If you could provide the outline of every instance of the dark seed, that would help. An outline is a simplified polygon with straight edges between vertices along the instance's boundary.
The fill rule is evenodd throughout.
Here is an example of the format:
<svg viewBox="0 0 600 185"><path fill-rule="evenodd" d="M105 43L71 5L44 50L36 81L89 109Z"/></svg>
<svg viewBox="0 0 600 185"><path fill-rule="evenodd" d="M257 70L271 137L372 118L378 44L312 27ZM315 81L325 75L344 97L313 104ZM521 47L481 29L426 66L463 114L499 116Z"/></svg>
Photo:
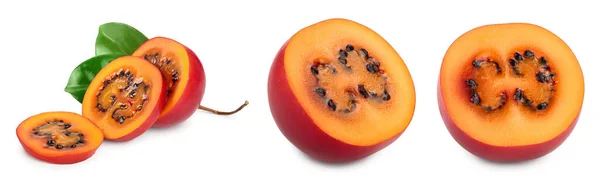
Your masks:
<svg viewBox="0 0 600 185"><path fill-rule="evenodd" d="M119 124L120 123L123 123L125 121L125 117L124 116L120 116L118 119Z"/></svg>
<svg viewBox="0 0 600 185"><path fill-rule="evenodd" d="M539 72L536 74L536 77L537 81L541 82L542 83L546 83L548 81L547 76L546 77L543 73Z"/></svg>
<svg viewBox="0 0 600 185"><path fill-rule="evenodd" d="M492 107L491 106L487 106L483 108L485 109L484 110L488 111L492 111Z"/></svg>
<svg viewBox="0 0 600 185"><path fill-rule="evenodd" d="M53 140L51 139L47 141L47 145L51 146L55 144L56 142L56 140Z"/></svg>
<svg viewBox="0 0 600 185"><path fill-rule="evenodd" d="M71 127L71 124L64 124L64 129L67 129Z"/></svg>
<svg viewBox="0 0 600 185"><path fill-rule="evenodd" d="M84 137L84 134L80 133L77 135L80 137Z"/></svg>
<svg viewBox="0 0 600 185"><path fill-rule="evenodd" d="M171 59L166 59L165 64L168 65L171 63Z"/></svg>
<svg viewBox="0 0 600 185"><path fill-rule="evenodd" d="M70 136L71 134L71 132L65 132L66 137L67 136Z"/></svg>
<svg viewBox="0 0 600 185"><path fill-rule="evenodd" d="M76 141L81 144L85 143L85 141L80 139L81 140Z"/></svg>
<svg viewBox="0 0 600 185"><path fill-rule="evenodd" d="M480 104L480 100L481 101L479 96L478 93L473 93L470 99L470 100L472 103L477 105Z"/></svg>
<svg viewBox="0 0 600 185"><path fill-rule="evenodd" d="M382 96L382 99L385 101L387 101L391 99L391 98L390 94L386 91L385 90Z"/></svg>
<svg viewBox="0 0 600 185"><path fill-rule="evenodd" d="M365 57L366 60L369 56L369 55L366 49L362 48L360 50L361 54Z"/></svg>
<svg viewBox="0 0 600 185"><path fill-rule="evenodd" d="M117 101L116 100L116 96L112 95L110 97L111 102Z"/></svg>
<svg viewBox="0 0 600 185"><path fill-rule="evenodd" d="M57 149L63 149L64 146L59 144L54 147Z"/></svg>
<svg viewBox="0 0 600 185"><path fill-rule="evenodd" d="M515 92L514 96L513 96L515 100L520 101L523 99L523 91L519 88L518 87L515 91Z"/></svg>
<svg viewBox="0 0 600 185"><path fill-rule="evenodd" d="M73 144L69 147L72 148L76 148L78 146L75 144Z"/></svg>
<svg viewBox="0 0 600 185"><path fill-rule="evenodd" d="M321 87L317 87L316 90L317 94L322 97L324 97L326 95L326 91L322 88Z"/></svg>
<svg viewBox="0 0 600 185"><path fill-rule="evenodd" d="M39 131L34 131L33 135L34 134L35 135L39 135Z"/></svg>
<svg viewBox="0 0 600 185"><path fill-rule="evenodd" d="M343 64L346 65L347 63L347 59L342 56L340 56L339 58L338 56L338 61Z"/></svg>
<svg viewBox="0 0 600 185"><path fill-rule="evenodd" d="M496 68L497 73L501 73L501 69L498 63L494 61L495 62L493 62Z"/></svg>
<svg viewBox="0 0 600 185"><path fill-rule="evenodd" d="M477 84L475 80L471 79L467 79L469 80L466 80L466 84L472 89L476 89L477 88Z"/></svg>
<svg viewBox="0 0 600 185"><path fill-rule="evenodd" d="M119 76L124 76L125 73L123 69L122 68L119 72Z"/></svg>
<svg viewBox="0 0 600 185"><path fill-rule="evenodd" d="M143 89L145 90L143 91L148 91L149 87L148 85L145 85Z"/></svg>
<svg viewBox="0 0 600 185"><path fill-rule="evenodd" d="M474 60L472 63L472 65L476 68L480 68L481 66L481 62L477 60Z"/></svg>
<svg viewBox="0 0 600 185"><path fill-rule="evenodd" d="M128 106L125 104L121 104L120 107L122 109L127 109Z"/></svg>
<svg viewBox="0 0 600 185"><path fill-rule="evenodd" d="M130 98L134 98L137 94L137 92L136 91L132 91L129 96Z"/></svg>
<svg viewBox="0 0 600 185"><path fill-rule="evenodd" d="M541 57L539 61L541 64L541 65L546 66L547 65L547 61L545 57Z"/></svg>
<svg viewBox="0 0 600 185"><path fill-rule="evenodd" d="M124 75L129 77L131 74L129 70L128 70L124 73L126 74Z"/></svg>
<svg viewBox="0 0 600 185"><path fill-rule="evenodd" d="M375 66L379 67L380 66L380 62L376 62L378 61L374 62Z"/></svg>
<svg viewBox="0 0 600 185"><path fill-rule="evenodd" d="M530 50L525 50L524 54L526 58L530 58L534 57L534 53Z"/></svg>
<svg viewBox="0 0 600 185"><path fill-rule="evenodd" d="M556 74L552 73L548 76L552 79L556 76L554 75Z"/></svg>
<svg viewBox="0 0 600 185"><path fill-rule="evenodd" d="M104 83L105 86L111 83L111 80L105 80Z"/></svg>
<svg viewBox="0 0 600 185"><path fill-rule="evenodd" d="M524 96L525 104L527 105L531 105L534 103L532 101L525 97Z"/></svg>
<svg viewBox="0 0 600 185"><path fill-rule="evenodd" d="M518 61L520 61L524 60L523 56L518 52L515 52L514 54L514 58Z"/></svg>
<svg viewBox="0 0 600 185"><path fill-rule="evenodd" d="M327 104L328 104L328 107L333 111L337 110L336 109L336 105L333 101L333 100L330 99Z"/></svg>
<svg viewBox="0 0 600 185"><path fill-rule="evenodd" d="M138 105L137 110L142 110L143 108L143 106L142 105Z"/></svg>
<svg viewBox="0 0 600 185"><path fill-rule="evenodd" d="M354 46L353 46L349 44L346 46L346 51L353 51L354 50Z"/></svg>
<svg viewBox="0 0 600 185"><path fill-rule="evenodd" d="M340 49L339 52L340 57L344 57L344 58L348 56L348 53L345 51Z"/></svg>
<svg viewBox="0 0 600 185"><path fill-rule="evenodd" d="M370 63L369 62L366 66L366 69L371 73L376 73L377 71L374 64Z"/></svg>
<svg viewBox="0 0 600 185"><path fill-rule="evenodd" d="M359 93L365 98L369 97L368 96L368 93L364 86L361 84L359 84L358 87Z"/></svg>
<svg viewBox="0 0 600 185"><path fill-rule="evenodd" d="M540 103L537 107L538 110L543 110L547 109L548 105L546 102L542 102L544 103Z"/></svg>
<svg viewBox="0 0 600 185"><path fill-rule="evenodd" d="M319 72L317 66L313 65L312 67L311 65L311 72L315 75L319 74Z"/></svg>
<svg viewBox="0 0 600 185"><path fill-rule="evenodd" d="M512 58L510 59L509 60L510 64L512 67L516 67L516 66L518 63L518 61Z"/></svg>

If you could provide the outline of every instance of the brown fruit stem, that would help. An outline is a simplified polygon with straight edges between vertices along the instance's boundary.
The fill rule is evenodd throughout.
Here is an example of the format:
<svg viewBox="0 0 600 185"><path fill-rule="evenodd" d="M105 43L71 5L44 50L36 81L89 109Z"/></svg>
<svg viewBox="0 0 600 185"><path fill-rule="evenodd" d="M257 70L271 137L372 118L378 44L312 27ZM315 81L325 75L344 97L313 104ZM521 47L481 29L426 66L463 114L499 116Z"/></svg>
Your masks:
<svg viewBox="0 0 600 185"><path fill-rule="evenodd" d="M226 112L217 110L200 105L198 108L199 109L207 111L214 113L218 115L229 115L234 114L238 112L243 109L243 108L249 104L248 100L247 102L246 100L244 104L243 104L235 110L234 111Z"/></svg>

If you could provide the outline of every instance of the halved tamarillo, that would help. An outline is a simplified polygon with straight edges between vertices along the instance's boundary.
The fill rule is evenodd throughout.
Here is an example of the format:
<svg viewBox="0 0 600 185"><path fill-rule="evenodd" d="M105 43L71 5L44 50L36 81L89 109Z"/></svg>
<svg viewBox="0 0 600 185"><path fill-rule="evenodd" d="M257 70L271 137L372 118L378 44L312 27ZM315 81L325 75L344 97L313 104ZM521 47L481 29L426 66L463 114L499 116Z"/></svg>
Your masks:
<svg viewBox="0 0 600 185"><path fill-rule="evenodd" d="M166 104L154 126L155 127L167 127L176 125L188 119L198 109L203 109L218 114L232 114L240 110L249 103L247 102L233 112L223 112L208 108L200 105L205 92L206 81L205 74L202 63L194 52L186 46L172 39L164 37L154 37L143 43L132 55L140 57L159 68L166 85Z"/></svg>
<svg viewBox="0 0 600 185"><path fill-rule="evenodd" d="M156 122L165 103L166 92L164 82L160 72L155 66L138 57L128 56L124 56L114 60L104 67L94 78L87 89L82 105L83 116L88 118L102 130L106 139L116 141L129 141L139 136L152 126Z"/></svg>
<svg viewBox="0 0 600 185"><path fill-rule="evenodd" d="M469 152L484 159L499 162L517 162L539 158L555 150L570 134L576 125L581 109L584 97L584 79L578 60L567 44L556 35L541 26L525 23L506 23L480 26L469 31L457 38L448 49L441 66L438 88L438 102L441 115L449 132L458 143Z"/></svg>
<svg viewBox="0 0 600 185"><path fill-rule="evenodd" d="M104 140L103 133L88 119L76 113L59 111L53 111L40 113L29 117L20 123L16 129L16 133L20 143L28 154L42 161L57 164L71 164L81 162L93 156Z"/></svg>
<svg viewBox="0 0 600 185"><path fill-rule="evenodd" d="M272 63L268 80L268 94L271 113L279 129L292 144L312 158L327 162L349 162L364 158L386 147L398 138L408 126L412 118L415 106L415 91L412 78L403 60L389 43L377 33L366 26L350 20L335 18L316 23L300 30L283 44Z"/></svg>

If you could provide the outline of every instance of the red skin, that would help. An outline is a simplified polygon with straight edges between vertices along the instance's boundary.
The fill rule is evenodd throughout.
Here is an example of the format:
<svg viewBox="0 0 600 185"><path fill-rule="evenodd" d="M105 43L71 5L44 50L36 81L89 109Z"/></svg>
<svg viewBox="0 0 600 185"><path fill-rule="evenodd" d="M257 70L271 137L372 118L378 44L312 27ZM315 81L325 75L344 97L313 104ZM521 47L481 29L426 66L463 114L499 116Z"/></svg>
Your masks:
<svg viewBox="0 0 600 185"><path fill-rule="evenodd" d="M185 86L182 96L178 99L174 101L178 101L165 115L161 117L154 123L153 127L159 128L170 127L178 124L186 120L193 115L198 108L202 100L205 90L206 83L205 74L202 63L194 52L186 46L176 41L180 45L186 49L188 57L189 65L188 84L180 84ZM164 38L166 37L156 37L159 38ZM172 40L173 39L166 38L166 39Z"/></svg>
<svg viewBox="0 0 600 185"><path fill-rule="evenodd" d="M32 156L40 160L51 163L56 164L72 164L84 161L88 159L95 154L97 148L92 150L87 151L87 152L74 155L73 154L69 155L65 155L53 157L44 156L34 152L29 148L22 142L20 141L25 151Z"/></svg>
<svg viewBox="0 0 600 185"><path fill-rule="evenodd" d="M579 118L579 113L577 116L566 130L556 137L543 143L529 145L508 147L492 146L474 139L458 128L446 111L446 107L442 98L441 89L438 81L438 94L437 92L439 110L447 129L456 142L469 152L476 156L490 161L499 162L520 162L539 158L548 154L560 146L567 138L573 130Z"/></svg>
<svg viewBox="0 0 600 185"><path fill-rule="evenodd" d="M153 126L155 122L159 117L164 106L166 102L166 90L164 84L163 86L163 90L161 90L160 95L154 98L160 98L160 100L158 100L157 105L152 109L150 114L145 118L143 123L130 133L123 136L119 138L111 139L107 139L107 140L119 142L124 142L132 140L143 134L145 132L151 127ZM165 82L164 80L163 83Z"/></svg>
<svg viewBox="0 0 600 185"><path fill-rule="evenodd" d="M290 88L283 64L283 56L289 40L281 47L273 62L268 80L268 94L271 113L278 127L284 136L297 148L312 158L326 162L335 163L343 163L355 161L366 157L384 148L396 140L402 133L402 132L380 143L370 146L357 146L345 143L330 136L320 129L303 109L295 97Z"/></svg>

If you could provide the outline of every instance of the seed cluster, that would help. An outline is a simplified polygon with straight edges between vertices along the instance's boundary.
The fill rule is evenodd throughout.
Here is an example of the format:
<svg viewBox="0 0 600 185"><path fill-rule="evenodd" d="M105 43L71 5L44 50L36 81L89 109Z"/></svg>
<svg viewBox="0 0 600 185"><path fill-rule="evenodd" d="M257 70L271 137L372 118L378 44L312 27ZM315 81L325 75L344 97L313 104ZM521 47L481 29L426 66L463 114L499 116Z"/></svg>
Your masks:
<svg viewBox="0 0 600 185"><path fill-rule="evenodd" d="M66 123L62 120L52 120L44 123L32 129L32 132L35 137L43 138L47 139L45 145L48 147L52 147L56 149L76 148L77 146L85 143L84 134L76 132L71 131L72 129L72 124Z"/></svg>
<svg viewBox="0 0 600 185"><path fill-rule="evenodd" d="M515 52L509 60L510 67L513 74L520 78L524 77L525 74L519 69L519 66L527 64L537 66L535 77L538 82L547 86L550 90L550 95L546 97L545 101L543 101L536 105L531 99L526 96L524 90L521 88L516 88L513 95L513 99L521 104L537 110L546 110L548 107L548 102L550 99L554 90L555 80L554 82L555 75L547 64L547 59L544 57L536 58L534 52L530 50L525 50L522 54L519 52ZM481 105L481 98L476 90L478 86L477 82L473 79L468 79L464 82L470 91L470 102L478 106L482 106L486 111L491 111L499 109L506 103L507 98L507 94L504 92L499 95L500 97L497 107L485 106ZM473 60L472 65L475 69L479 69L485 66L494 67L497 73L502 73L502 69L497 62L488 59L486 60Z"/></svg>
<svg viewBox="0 0 600 185"><path fill-rule="evenodd" d="M481 106L484 110L488 111L492 111L497 110L501 108L505 105L507 98L507 96L505 92L499 94L499 100L495 106L487 105L483 105L481 102L481 98L478 92L477 91L478 86L477 82L473 79L466 79L465 84L469 87L470 93L470 102L478 106ZM477 69L479 69L483 67L493 67L497 74L501 74L502 70L498 63L498 62L495 61L490 59L478 60L480 59L476 59L472 62L472 66Z"/></svg>
<svg viewBox="0 0 600 185"><path fill-rule="evenodd" d="M538 82L543 84L549 87L550 91L550 96L545 99L547 100L536 105L524 94L524 90L520 88L516 88L513 98L517 101L523 105L539 110L546 110L548 107L548 102L554 90L555 80L554 82L555 75L547 64L547 59L544 57L536 58L534 52L530 50L525 50L522 54L516 51L513 56L509 61L512 69L515 74L521 77L525 75L518 70L518 66L528 63L533 65L537 64L539 66L536 72L535 77Z"/></svg>
<svg viewBox="0 0 600 185"><path fill-rule="evenodd" d="M108 79L104 81L97 95L97 107L98 111L104 113L111 112L111 118L118 122L119 124L123 124L127 119L131 118L136 114L142 110L145 104L149 99L148 97L149 85L143 82L143 78L135 78L133 74L127 69L121 69ZM118 93L114 92L118 90Z"/></svg>
<svg viewBox="0 0 600 185"><path fill-rule="evenodd" d="M159 53L155 52L150 52L145 54L144 54L143 58L153 64L160 69L163 78L167 80L167 91L166 93L168 97L172 93L174 86L178 83L180 75L179 70L176 64L171 57L161 56Z"/></svg>
<svg viewBox="0 0 600 185"><path fill-rule="evenodd" d="M346 100L335 100L329 97L327 91L323 85L337 82L329 81L328 83L325 74L330 75L339 75L340 71L331 63L327 61L321 61L313 62L313 64L310 68L311 73L316 77L316 81L318 85L315 89L315 94L324 99L328 108L332 111L339 110L346 113L352 112L357 105L357 98L380 100L387 101L391 99L391 95L389 94L385 85L387 77L381 63L369 55L368 51L364 48L356 49L352 44L347 44L344 48L340 49L337 54L337 62L343 66L342 72L349 72L346 74L355 75L350 73L357 70L365 70L367 75L373 75L379 79L384 87L382 91L378 93L373 89L369 89L363 84L358 84L350 85L346 90L350 98ZM356 57L360 61L349 61L349 57ZM344 104L344 108L340 109L340 103Z"/></svg>

